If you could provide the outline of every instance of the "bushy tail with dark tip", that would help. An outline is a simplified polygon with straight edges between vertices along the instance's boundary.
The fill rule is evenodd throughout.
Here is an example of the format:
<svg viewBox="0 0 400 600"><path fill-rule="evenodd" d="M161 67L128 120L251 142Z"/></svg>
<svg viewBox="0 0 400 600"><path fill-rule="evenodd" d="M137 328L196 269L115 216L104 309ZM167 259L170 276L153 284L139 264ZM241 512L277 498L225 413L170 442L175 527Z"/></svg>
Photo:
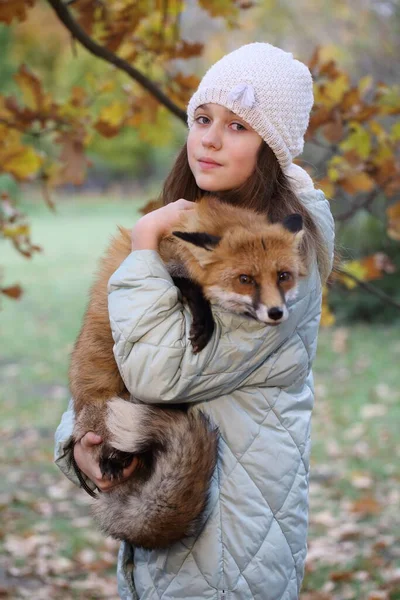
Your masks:
<svg viewBox="0 0 400 600"><path fill-rule="evenodd" d="M120 484L111 492L101 494L94 504L94 515L104 533L117 539L129 541L132 545L149 549L166 547L188 535L194 535L202 523L202 517L207 504L211 479L217 460L219 431L202 412L191 408L186 411L174 408L162 409L114 398L108 402L107 424L110 445L120 451L143 456L142 466L135 471L128 481Z"/></svg>

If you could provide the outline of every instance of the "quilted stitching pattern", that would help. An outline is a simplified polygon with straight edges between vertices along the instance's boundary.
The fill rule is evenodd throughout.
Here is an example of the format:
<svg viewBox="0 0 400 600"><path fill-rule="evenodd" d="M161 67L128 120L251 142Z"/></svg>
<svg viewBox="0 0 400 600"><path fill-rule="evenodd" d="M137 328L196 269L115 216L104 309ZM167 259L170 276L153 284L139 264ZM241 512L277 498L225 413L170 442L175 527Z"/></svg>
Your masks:
<svg viewBox="0 0 400 600"><path fill-rule="evenodd" d="M150 587L154 593L142 598L166 600L184 597L180 595L187 584L188 572L196 587L196 598L211 598L228 600L293 600L298 597L303 574L306 549L310 416L313 403L312 380L309 370L319 319L320 295L311 293L307 299L306 318L293 336L262 367L269 375L268 379L277 382L288 373L281 358L289 353L289 364L296 364L287 388L245 386L238 391L220 398L218 403L205 403L199 406L219 423L222 437L222 452L219 466L220 490L214 478L213 497L206 526L199 537L176 545L166 552L161 571L156 572L153 554L135 550L135 561L140 583L139 595ZM265 577L266 571L272 574L265 589ZM260 468L260 456L264 457L264 467ZM243 541L243 531L247 532L245 545ZM253 373L252 378L261 376Z"/></svg>
<svg viewBox="0 0 400 600"><path fill-rule="evenodd" d="M216 319L222 362L214 361L212 345L202 368L176 344L168 351L170 358L180 371L179 381L188 381L190 388L175 385L174 389L164 386L161 399L168 402L182 392L184 398L200 401L199 407L220 426L222 453L212 485L212 496L205 526L198 537L185 540L162 552L147 552L136 548L134 578L140 600L174 600L188 598L222 600L296 600L299 596L305 561L308 512L308 479L310 444L310 422L313 403L313 381L310 369L315 354L320 313L321 291L319 278L315 270L301 287L299 298L290 303L290 313L295 312L297 327L290 329L291 320L279 327L280 337L276 337L266 356L258 328L225 314L216 314ZM129 381L130 368L126 358L133 347L132 365L140 355L140 345L154 344L153 336L136 327L116 345L122 357L125 375ZM320 191L312 196L302 198L321 226L329 247L333 249L333 224L328 205ZM161 348L171 348L175 335L170 327L160 336ZM172 315L174 301L167 292L164 297L166 314ZM248 344L253 347L250 363L240 362L240 355L245 356ZM143 258L143 267L151 276L153 267L149 256ZM154 360L166 361L160 350L152 355ZM146 387L142 386L140 399L147 402ZM163 361L167 379L169 363ZM122 297L129 309L129 296ZM218 397L218 402L206 401L214 397ZM149 313L144 319L154 319ZM157 279L151 281L157 288ZM149 300L155 292L149 291ZM127 280L127 290L132 284Z"/></svg>

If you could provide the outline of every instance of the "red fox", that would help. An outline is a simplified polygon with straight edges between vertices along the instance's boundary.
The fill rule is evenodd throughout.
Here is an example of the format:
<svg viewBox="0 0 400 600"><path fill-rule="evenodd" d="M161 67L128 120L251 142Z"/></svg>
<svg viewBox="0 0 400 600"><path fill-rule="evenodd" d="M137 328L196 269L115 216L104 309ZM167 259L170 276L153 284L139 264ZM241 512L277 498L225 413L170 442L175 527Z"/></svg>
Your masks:
<svg viewBox="0 0 400 600"><path fill-rule="evenodd" d="M120 235L114 239L100 264L81 331L72 354L70 369L70 384L76 416L72 445L91 429L103 437L103 442L95 452L103 474L118 478L134 456L140 456L139 464L132 476L109 492L98 496L93 506L94 516L103 532L117 539L126 540L135 546L149 549L162 548L196 532L201 524L207 503L210 480L216 465L218 450L218 428L196 407L184 404L168 407L135 403L124 385L113 356L113 344L107 306L107 285L109 278L131 251L130 231L120 228ZM181 290L193 315L190 337L194 353L202 350L212 336L214 324L209 302L215 303L228 310L275 326L287 318L286 300L295 295L299 279L307 274L301 247L303 234L302 217L297 214L289 215L282 223L270 224L265 215L224 203L214 197L205 197L197 202L193 211L184 211L179 227L161 241L159 252L175 283Z"/></svg>

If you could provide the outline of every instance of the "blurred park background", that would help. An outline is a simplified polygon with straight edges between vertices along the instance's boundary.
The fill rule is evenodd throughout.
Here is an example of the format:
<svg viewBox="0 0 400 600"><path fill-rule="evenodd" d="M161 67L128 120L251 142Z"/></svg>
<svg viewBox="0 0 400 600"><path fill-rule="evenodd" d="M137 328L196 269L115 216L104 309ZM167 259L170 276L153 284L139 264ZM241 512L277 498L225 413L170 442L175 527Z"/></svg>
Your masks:
<svg viewBox="0 0 400 600"><path fill-rule="evenodd" d="M330 198L337 225L337 243L344 262L326 291L315 375L316 399L313 430L309 551L301 600L400 600L400 451L399 436L400 410L400 62L400 4L397 0L253 1L92 0L13 0L0 3L0 416L1 447L0 510L0 597L16 599L117 599L115 574L117 543L102 538L90 520L88 495L74 487L52 463L54 433L69 399L67 376L69 355L78 334L96 264L118 224L131 228L144 206L156 197L186 134L184 108L206 68L225 53L247 42L264 40L290 51L310 66L315 82L315 105L301 163Z"/></svg>

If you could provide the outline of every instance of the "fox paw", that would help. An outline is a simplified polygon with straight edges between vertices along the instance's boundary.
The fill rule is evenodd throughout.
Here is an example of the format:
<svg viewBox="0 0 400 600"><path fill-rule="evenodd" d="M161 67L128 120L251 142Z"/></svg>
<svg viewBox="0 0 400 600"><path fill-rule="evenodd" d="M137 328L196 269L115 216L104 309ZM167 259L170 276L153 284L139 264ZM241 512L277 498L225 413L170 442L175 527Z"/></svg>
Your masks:
<svg viewBox="0 0 400 600"><path fill-rule="evenodd" d="M193 321L190 329L189 338L191 342L193 353L197 353L201 351L207 345L211 338L213 333L214 327L214 323L212 319L203 319L202 321L194 320Z"/></svg>

